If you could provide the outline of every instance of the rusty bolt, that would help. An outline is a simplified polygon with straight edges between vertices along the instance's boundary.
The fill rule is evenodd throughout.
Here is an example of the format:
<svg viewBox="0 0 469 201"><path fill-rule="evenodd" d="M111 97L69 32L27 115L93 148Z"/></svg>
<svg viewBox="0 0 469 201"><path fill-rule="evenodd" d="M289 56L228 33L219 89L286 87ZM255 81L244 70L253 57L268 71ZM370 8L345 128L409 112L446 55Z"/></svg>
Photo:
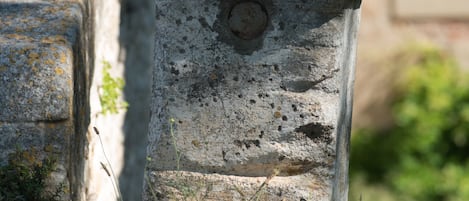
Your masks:
<svg viewBox="0 0 469 201"><path fill-rule="evenodd" d="M237 3L231 10L228 19L229 26L231 30L231 32L241 39L250 40L260 36L263 33L267 26L268 16L266 12L264 7L260 4L256 2L250 1Z"/></svg>

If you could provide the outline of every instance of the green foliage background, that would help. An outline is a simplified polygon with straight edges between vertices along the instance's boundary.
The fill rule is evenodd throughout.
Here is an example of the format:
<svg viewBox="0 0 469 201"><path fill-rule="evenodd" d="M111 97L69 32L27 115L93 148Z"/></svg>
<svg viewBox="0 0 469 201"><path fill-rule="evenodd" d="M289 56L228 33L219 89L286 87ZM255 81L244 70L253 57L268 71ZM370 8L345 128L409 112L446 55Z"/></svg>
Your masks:
<svg viewBox="0 0 469 201"><path fill-rule="evenodd" d="M389 201L393 200L406 201L469 201L469 76L459 68L453 60L434 47L412 47L403 52L400 59L413 61L405 70L397 81L396 89L398 94L392 102L392 118L395 124L392 128L385 130L361 129L354 132L352 141L351 160L351 201L358 201L362 195L362 201Z"/></svg>

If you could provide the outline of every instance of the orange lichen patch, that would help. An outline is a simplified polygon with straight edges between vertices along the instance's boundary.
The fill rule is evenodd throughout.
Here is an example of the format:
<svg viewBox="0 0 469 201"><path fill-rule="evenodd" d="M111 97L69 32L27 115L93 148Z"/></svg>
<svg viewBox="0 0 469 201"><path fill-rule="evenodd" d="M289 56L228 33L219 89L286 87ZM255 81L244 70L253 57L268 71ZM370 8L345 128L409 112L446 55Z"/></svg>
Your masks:
<svg viewBox="0 0 469 201"><path fill-rule="evenodd" d="M64 194L70 194L70 190L69 189L71 188L63 188L62 190Z"/></svg>
<svg viewBox="0 0 469 201"><path fill-rule="evenodd" d="M38 154L35 148L32 148L28 151L23 151L21 152L21 156L24 160L30 164L33 164L42 165L42 163L41 161L37 159Z"/></svg>
<svg viewBox="0 0 469 201"><path fill-rule="evenodd" d="M54 35L56 36L47 36L42 38L41 41L43 43L53 43L66 44L67 42L66 38L62 37L64 36L58 35Z"/></svg>
<svg viewBox="0 0 469 201"><path fill-rule="evenodd" d="M57 98L57 99L61 100L59 99L63 99L63 96L62 95L58 95Z"/></svg>
<svg viewBox="0 0 469 201"><path fill-rule="evenodd" d="M41 42L46 43L54 43L65 44L67 43L67 39L64 36L60 35L56 35L54 36L48 36L41 39Z"/></svg>
<svg viewBox="0 0 469 201"><path fill-rule="evenodd" d="M48 118L46 119L52 119L52 116L48 111L45 116Z"/></svg>
<svg viewBox="0 0 469 201"><path fill-rule="evenodd" d="M19 40L27 41L31 41L34 39L32 38L31 37L19 34L15 34L17 33L13 34L5 34L4 36L7 38ZM17 32L21 32L21 30L17 30Z"/></svg>
<svg viewBox="0 0 469 201"><path fill-rule="evenodd" d="M48 22L48 20L46 18L42 17L38 18L35 19L40 23L37 24L40 24Z"/></svg>
<svg viewBox="0 0 469 201"><path fill-rule="evenodd" d="M22 30L20 31L25 32L32 32L33 29L38 27L36 26L29 25Z"/></svg>
<svg viewBox="0 0 469 201"><path fill-rule="evenodd" d="M67 40L62 36L57 36L56 41L56 42L64 44L68 43L67 42Z"/></svg>
<svg viewBox="0 0 469 201"><path fill-rule="evenodd" d="M7 21L9 20L2 22L3 24L3 26L8 27L6 26L11 26L12 25L12 21Z"/></svg>
<svg viewBox="0 0 469 201"><path fill-rule="evenodd" d="M46 7L42 9L44 10L43 11L46 13L55 13L59 11L60 11L61 8L59 7Z"/></svg>
<svg viewBox="0 0 469 201"><path fill-rule="evenodd" d="M50 59L48 59L44 61L44 64L51 65L55 64L54 63L54 61Z"/></svg>
<svg viewBox="0 0 469 201"><path fill-rule="evenodd" d="M30 19L26 18L19 18L21 19L16 19L22 23L26 24L26 23L30 22Z"/></svg>
<svg viewBox="0 0 469 201"><path fill-rule="evenodd" d="M47 128L52 129L56 128L56 125L58 124L53 123L49 123L45 125L47 125Z"/></svg>
<svg viewBox="0 0 469 201"><path fill-rule="evenodd" d="M219 79L218 78L218 77L215 73L211 73L210 75L210 79L213 80Z"/></svg>
<svg viewBox="0 0 469 201"><path fill-rule="evenodd" d="M29 54L28 57L32 59L38 59L39 58L39 54L35 52L33 52Z"/></svg>
<svg viewBox="0 0 469 201"><path fill-rule="evenodd" d="M29 60L28 61L28 65L31 65L39 59L39 54L35 52L33 52L28 55Z"/></svg>
<svg viewBox="0 0 469 201"><path fill-rule="evenodd" d="M64 71L62 68L58 67L55 68L55 72L57 75L61 75L65 72Z"/></svg>
<svg viewBox="0 0 469 201"><path fill-rule="evenodd" d="M38 72L38 68L33 66L31 70L33 71L31 72L36 72L34 73Z"/></svg>
<svg viewBox="0 0 469 201"><path fill-rule="evenodd" d="M56 89L56 86L52 85L50 85L47 87L48 89L47 93L46 91L47 95L49 95L49 93L56 91L57 87Z"/></svg>
<svg viewBox="0 0 469 201"><path fill-rule="evenodd" d="M195 147L200 148L200 142L197 140L192 140L192 142L191 142Z"/></svg>
<svg viewBox="0 0 469 201"><path fill-rule="evenodd" d="M53 152L54 148L53 146L49 144L49 145L44 146L44 151L47 152Z"/></svg>
<svg viewBox="0 0 469 201"><path fill-rule="evenodd" d="M60 62L62 63L66 63L67 61L67 57L65 53L60 53Z"/></svg>
<svg viewBox="0 0 469 201"><path fill-rule="evenodd" d="M48 52L44 51L45 52L41 52L41 57L43 58L48 56Z"/></svg>
<svg viewBox="0 0 469 201"><path fill-rule="evenodd" d="M11 54L7 57L9 58L9 62L12 64L15 64L16 62L15 57L14 59L14 55Z"/></svg>
<svg viewBox="0 0 469 201"><path fill-rule="evenodd" d="M282 116L281 113L282 112L277 111L275 112L274 113L274 117L276 118L280 118Z"/></svg>

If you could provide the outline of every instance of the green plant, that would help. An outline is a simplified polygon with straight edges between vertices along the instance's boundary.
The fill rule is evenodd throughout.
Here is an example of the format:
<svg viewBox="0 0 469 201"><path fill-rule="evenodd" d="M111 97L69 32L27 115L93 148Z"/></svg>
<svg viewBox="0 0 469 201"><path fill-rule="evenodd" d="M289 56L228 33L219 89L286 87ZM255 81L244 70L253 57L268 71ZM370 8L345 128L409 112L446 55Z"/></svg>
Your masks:
<svg viewBox="0 0 469 201"><path fill-rule="evenodd" d="M442 200L451 201L469 200L469 171L469 159L467 155L469 147L469 77L467 73L461 71L454 61L437 49L430 47L413 48L402 56L413 57L414 63L408 66L402 78L397 84L398 95L392 102L392 116L395 126L388 130L380 131L369 129L363 129L356 131L352 143L351 166L352 180L362 175L369 183L382 185L393 193L393 200L415 200L438 201Z"/></svg>
<svg viewBox="0 0 469 201"><path fill-rule="evenodd" d="M180 169L180 156L181 156L177 146L176 139L174 132L174 128L173 128L175 120L174 118L170 118L169 122L170 128L170 133L174 149L176 157L176 170L179 171Z"/></svg>
<svg viewBox="0 0 469 201"><path fill-rule="evenodd" d="M261 199L263 192L264 194L265 189L268 185L271 179L272 179L277 176L280 172L280 170L278 169L274 169L274 170L266 179L257 190L253 196L248 200L251 201L258 201Z"/></svg>
<svg viewBox="0 0 469 201"><path fill-rule="evenodd" d="M128 107L128 103L119 99L121 95L125 83L122 78L118 78L112 77L109 71L112 67L110 63L106 61L103 61L102 78L102 84L98 88L98 93L101 106L101 111L96 114L96 118L101 114L105 115L108 114L117 114L120 109L124 109ZM123 200L119 185L111 164L106 154L102 140L99 132L97 128L93 127L95 133L98 137L104 157L106 161L107 165L101 162L101 166L105 171L110 178L115 192L118 200Z"/></svg>
<svg viewBox="0 0 469 201"><path fill-rule="evenodd" d="M46 201L55 201L61 200L61 196L64 192L64 184L62 183L57 186L54 191L49 191L47 187L46 182L51 173L56 170L56 159L52 157L47 157L39 161L39 153L33 148L29 150L17 150L9 155L8 165L0 167L0 201L19 201L23 200Z"/></svg>
<svg viewBox="0 0 469 201"><path fill-rule="evenodd" d="M184 182L182 176L180 172L178 172L176 176L176 180L175 180L171 182L166 185L171 186L178 190L182 195L185 201L189 198L193 198L197 200L199 200L197 196L197 192L199 191L201 187L200 185L196 186L197 190L192 186L186 182ZM176 171L180 171L180 164L181 154L178 148L174 131L174 125L175 121L174 117L169 119L170 133L172 142L176 157Z"/></svg>
<svg viewBox="0 0 469 201"><path fill-rule="evenodd" d="M128 107L128 103L124 101L120 101L119 98L121 95L123 88L125 84L124 80L122 78L118 78L112 77L109 71L112 67L110 63L106 61L103 61L102 80L102 84L99 88L99 98L101 105L102 109L101 113L106 114L114 114L118 113L119 109Z"/></svg>
<svg viewBox="0 0 469 201"><path fill-rule="evenodd" d="M169 122L169 132L171 139L172 145L174 149L176 161L176 171L175 178L166 182L165 181L163 186L170 187L178 191L177 193L171 190L164 193L164 196L168 196L171 200L204 200L207 195L208 191L211 191L212 186L211 184L207 184L205 180L196 181L190 180L192 181L187 180L180 171L180 166L181 154L177 144L176 134L174 130L174 123L177 121L173 118L170 118L168 124ZM145 179L150 191L152 198L158 201L160 197L157 195L162 195L156 191L154 184L150 180L147 174L145 174ZM206 190L205 194L201 193L201 192L204 187L206 187ZM152 160L149 156L146 161L150 162Z"/></svg>
<svg viewBox="0 0 469 201"><path fill-rule="evenodd" d="M105 170L106 174L110 177L113 188L116 194L117 199L120 201L122 201L123 200L121 191L120 190L120 189L117 178L115 175L114 171L110 162L105 151L103 142L102 141L99 130L98 131L97 127L93 127L93 129L95 133L98 137L101 147L103 155L109 167L110 171L109 171L107 167L104 163L100 162L101 167Z"/></svg>
<svg viewBox="0 0 469 201"><path fill-rule="evenodd" d="M148 175L148 173L146 169L144 175L145 182L149 189L148 189L150 192L153 199L154 200L158 200L158 197L155 189ZM146 157L147 163L151 162L152 158L148 156Z"/></svg>

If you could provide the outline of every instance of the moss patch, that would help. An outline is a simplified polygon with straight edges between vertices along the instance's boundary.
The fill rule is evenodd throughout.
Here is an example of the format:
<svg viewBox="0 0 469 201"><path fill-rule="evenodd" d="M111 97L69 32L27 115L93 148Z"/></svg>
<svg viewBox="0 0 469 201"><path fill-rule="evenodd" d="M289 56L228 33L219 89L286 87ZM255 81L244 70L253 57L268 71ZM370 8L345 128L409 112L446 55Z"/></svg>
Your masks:
<svg viewBox="0 0 469 201"><path fill-rule="evenodd" d="M47 157L40 160L39 154L36 149L33 148L28 150L18 150L11 154L10 155L8 161L8 165L0 167L0 201L6 200L11 201L21 200L52 201L61 200L61 196L63 193L64 188L63 183L57 186L54 191L48 191L46 182L51 173L56 169L56 159L52 157Z"/></svg>

